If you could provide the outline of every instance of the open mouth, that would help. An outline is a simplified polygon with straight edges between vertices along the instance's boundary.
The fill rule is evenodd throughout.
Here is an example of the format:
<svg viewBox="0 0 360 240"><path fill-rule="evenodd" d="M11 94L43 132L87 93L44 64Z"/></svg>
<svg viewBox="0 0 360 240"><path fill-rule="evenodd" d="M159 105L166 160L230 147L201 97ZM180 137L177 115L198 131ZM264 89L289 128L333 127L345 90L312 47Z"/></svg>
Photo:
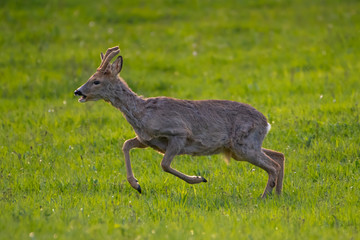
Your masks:
<svg viewBox="0 0 360 240"><path fill-rule="evenodd" d="M73 93L77 96L81 96L78 101L81 102L86 102L87 100L87 96L82 93L81 91L77 90Z"/></svg>
<svg viewBox="0 0 360 240"><path fill-rule="evenodd" d="M78 100L80 102L86 102L87 95L86 97L86 95L82 95Z"/></svg>

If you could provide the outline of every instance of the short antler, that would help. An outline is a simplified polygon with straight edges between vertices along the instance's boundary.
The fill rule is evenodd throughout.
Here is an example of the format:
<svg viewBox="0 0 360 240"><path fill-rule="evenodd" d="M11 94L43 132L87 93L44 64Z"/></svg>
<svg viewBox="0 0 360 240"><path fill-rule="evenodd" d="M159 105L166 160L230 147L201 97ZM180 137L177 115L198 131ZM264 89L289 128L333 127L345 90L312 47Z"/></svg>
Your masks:
<svg viewBox="0 0 360 240"><path fill-rule="evenodd" d="M117 45L116 47L110 48L106 51L105 56L101 53L102 62L101 63L97 70L102 72L106 72L105 71L109 63L112 59L113 58L121 51Z"/></svg>

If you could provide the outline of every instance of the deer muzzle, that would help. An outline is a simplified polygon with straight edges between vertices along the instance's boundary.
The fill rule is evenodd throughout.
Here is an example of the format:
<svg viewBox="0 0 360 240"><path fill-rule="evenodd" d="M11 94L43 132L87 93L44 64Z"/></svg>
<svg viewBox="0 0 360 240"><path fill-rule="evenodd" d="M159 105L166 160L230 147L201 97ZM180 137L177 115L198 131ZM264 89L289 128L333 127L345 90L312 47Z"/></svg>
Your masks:
<svg viewBox="0 0 360 240"><path fill-rule="evenodd" d="M78 101L81 102L86 102L86 98L87 96L82 93L78 88L76 91L75 89L74 95L77 96L81 96Z"/></svg>

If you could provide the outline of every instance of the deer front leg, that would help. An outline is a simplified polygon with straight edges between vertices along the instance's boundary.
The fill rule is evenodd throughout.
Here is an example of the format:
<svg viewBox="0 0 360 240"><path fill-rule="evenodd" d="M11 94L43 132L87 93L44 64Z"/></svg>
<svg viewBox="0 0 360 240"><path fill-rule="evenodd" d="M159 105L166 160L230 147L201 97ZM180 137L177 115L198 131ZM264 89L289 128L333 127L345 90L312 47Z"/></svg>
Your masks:
<svg viewBox="0 0 360 240"><path fill-rule="evenodd" d="M141 193L141 188L139 184L137 179L135 178L133 173L132 171L129 152L132 148L146 148L147 146L143 144L135 137L135 138L127 140L123 145L123 148L122 148L124 155L125 159L126 171L127 175L127 179L131 186L135 189L140 193Z"/></svg>
<svg viewBox="0 0 360 240"><path fill-rule="evenodd" d="M162 169L166 172L170 173L183 180L191 184L195 184L203 182L207 182L208 181L204 178L200 176L190 176L180 172L177 170L171 167L171 163L174 157L179 153L185 142L183 138L177 137L173 137L168 141L168 145L167 147L163 158L161 164Z"/></svg>

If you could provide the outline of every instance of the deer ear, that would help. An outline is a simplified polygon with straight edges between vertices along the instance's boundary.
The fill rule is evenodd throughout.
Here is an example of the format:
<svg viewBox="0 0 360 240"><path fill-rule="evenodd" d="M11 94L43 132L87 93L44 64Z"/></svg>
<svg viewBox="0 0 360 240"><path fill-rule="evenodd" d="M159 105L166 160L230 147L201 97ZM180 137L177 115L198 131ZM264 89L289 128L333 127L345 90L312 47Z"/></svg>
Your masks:
<svg viewBox="0 0 360 240"><path fill-rule="evenodd" d="M100 54L101 60L102 62L104 58L104 54L101 52Z"/></svg>
<svg viewBox="0 0 360 240"><path fill-rule="evenodd" d="M115 74L117 74L121 71L123 63L123 59L122 56L118 56L116 60L113 62L112 67L113 70Z"/></svg>

